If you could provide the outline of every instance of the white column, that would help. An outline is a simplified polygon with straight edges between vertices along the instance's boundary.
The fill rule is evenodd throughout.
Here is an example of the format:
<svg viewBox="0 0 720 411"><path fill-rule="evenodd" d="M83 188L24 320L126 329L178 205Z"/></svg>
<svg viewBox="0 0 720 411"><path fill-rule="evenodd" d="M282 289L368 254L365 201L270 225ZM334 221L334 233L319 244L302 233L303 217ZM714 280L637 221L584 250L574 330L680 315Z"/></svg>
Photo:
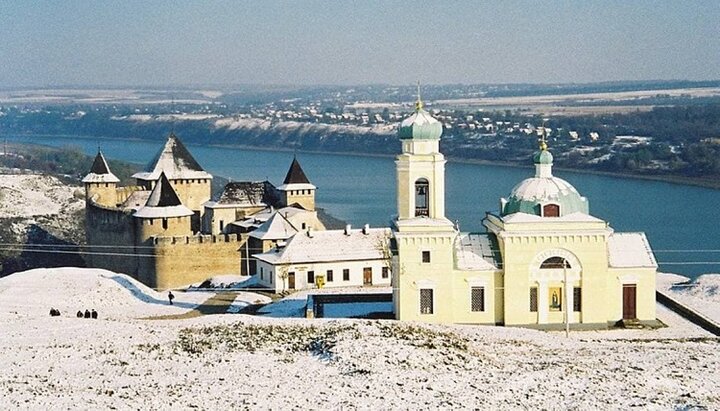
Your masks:
<svg viewBox="0 0 720 411"><path fill-rule="evenodd" d="M547 324L548 320L548 312L549 308L548 295L548 287L547 280L538 280L538 324Z"/></svg>

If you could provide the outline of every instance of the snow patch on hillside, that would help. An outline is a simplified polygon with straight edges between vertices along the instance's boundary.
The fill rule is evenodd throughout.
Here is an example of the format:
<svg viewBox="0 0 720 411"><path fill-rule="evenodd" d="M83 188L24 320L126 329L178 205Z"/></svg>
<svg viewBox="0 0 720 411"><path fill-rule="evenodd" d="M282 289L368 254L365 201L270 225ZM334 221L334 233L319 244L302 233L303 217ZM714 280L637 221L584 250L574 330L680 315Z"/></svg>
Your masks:
<svg viewBox="0 0 720 411"><path fill-rule="evenodd" d="M0 218L21 217L29 217L55 215L77 211L84 207L84 197L78 193L79 187L66 185L53 176L30 174L5 174L0 179Z"/></svg>
<svg viewBox="0 0 720 411"><path fill-rule="evenodd" d="M708 274L702 275L692 281L686 277L674 274L657 273L657 289L667 294L672 298L718 324L720 324L720 274Z"/></svg>
<svg viewBox="0 0 720 411"><path fill-rule="evenodd" d="M168 304L167 293L156 291L126 275L100 269L92 269L64 267L52 269L37 269L16 273L0 279L0 317L11 315L23 317L35 317L48 315L50 308L59 309L64 317L74 317L77 310L96 309L102 318L117 319L140 318L154 316L180 314L192 309L213 295L212 293L192 293L174 292L176 297L173 305Z"/></svg>

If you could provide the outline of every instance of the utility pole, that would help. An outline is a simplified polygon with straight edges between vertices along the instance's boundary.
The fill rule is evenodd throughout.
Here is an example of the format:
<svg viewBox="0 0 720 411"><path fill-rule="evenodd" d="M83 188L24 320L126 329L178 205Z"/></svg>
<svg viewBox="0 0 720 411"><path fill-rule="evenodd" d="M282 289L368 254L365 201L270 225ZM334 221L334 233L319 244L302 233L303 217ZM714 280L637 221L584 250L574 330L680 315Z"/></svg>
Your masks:
<svg viewBox="0 0 720 411"><path fill-rule="evenodd" d="M567 260L563 258L564 289L565 287L565 303L564 301L565 309L565 330L566 338L569 338L569 331L570 311L571 307L569 307L569 286L567 270Z"/></svg>

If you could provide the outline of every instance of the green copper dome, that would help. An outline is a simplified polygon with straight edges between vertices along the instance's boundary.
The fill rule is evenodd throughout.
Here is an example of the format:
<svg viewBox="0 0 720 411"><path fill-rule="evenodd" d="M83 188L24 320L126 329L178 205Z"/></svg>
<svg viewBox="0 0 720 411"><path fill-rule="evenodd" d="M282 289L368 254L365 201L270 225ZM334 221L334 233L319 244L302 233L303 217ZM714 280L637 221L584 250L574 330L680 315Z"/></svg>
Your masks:
<svg viewBox="0 0 720 411"><path fill-rule="evenodd" d="M517 212L546 217L559 217L578 212L589 215L589 208L587 199L581 196L571 184L564 180L553 176L552 171L553 156L547 149L547 144L543 140L540 150L532 157L537 171L535 176L524 180L514 187L508 199L501 202L501 215L506 216Z"/></svg>
<svg viewBox="0 0 720 411"><path fill-rule="evenodd" d="M552 164L553 162L553 157L551 153L549 151L545 150L541 150L534 154L533 158L533 162L536 164Z"/></svg>
<svg viewBox="0 0 720 411"><path fill-rule="evenodd" d="M403 121L400 125L398 134L400 139L431 140L439 140L443 131L442 124L422 108L422 102L417 100L415 113Z"/></svg>

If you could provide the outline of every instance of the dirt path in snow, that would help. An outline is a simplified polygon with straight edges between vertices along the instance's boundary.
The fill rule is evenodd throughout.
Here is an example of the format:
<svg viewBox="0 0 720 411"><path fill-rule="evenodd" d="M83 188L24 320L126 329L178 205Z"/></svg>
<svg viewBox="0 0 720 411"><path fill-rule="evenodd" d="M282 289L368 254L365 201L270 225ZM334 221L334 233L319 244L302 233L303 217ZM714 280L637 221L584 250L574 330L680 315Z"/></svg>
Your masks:
<svg viewBox="0 0 720 411"><path fill-rule="evenodd" d="M226 313L230 306L234 301L237 295L235 292L220 292L209 298L197 307L182 314L169 315L149 317L148 319L156 320L179 319L186 319L198 317L203 315L222 314Z"/></svg>

